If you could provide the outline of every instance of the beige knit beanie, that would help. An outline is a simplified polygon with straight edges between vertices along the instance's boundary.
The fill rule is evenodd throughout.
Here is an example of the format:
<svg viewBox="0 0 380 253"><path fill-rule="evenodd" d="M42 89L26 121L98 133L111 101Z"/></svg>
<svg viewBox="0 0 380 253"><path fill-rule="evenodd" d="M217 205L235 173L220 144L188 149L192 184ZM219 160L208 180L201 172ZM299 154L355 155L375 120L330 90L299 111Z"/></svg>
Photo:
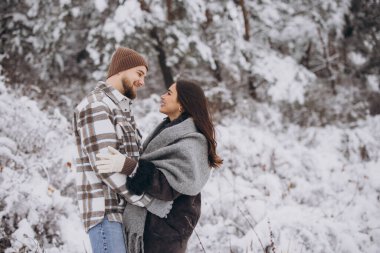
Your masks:
<svg viewBox="0 0 380 253"><path fill-rule="evenodd" d="M139 66L145 66L148 70L148 65L144 58L137 52L131 49L124 47L119 47L115 52L112 57L111 63L108 70L108 78L122 71Z"/></svg>

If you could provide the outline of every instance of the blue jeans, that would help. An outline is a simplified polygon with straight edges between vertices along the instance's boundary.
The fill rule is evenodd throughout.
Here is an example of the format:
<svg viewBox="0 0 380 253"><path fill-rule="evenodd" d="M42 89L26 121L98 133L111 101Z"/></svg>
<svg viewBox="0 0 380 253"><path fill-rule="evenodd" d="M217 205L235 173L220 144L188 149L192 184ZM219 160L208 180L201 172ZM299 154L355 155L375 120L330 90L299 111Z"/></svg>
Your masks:
<svg viewBox="0 0 380 253"><path fill-rule="evenodd" d="M90 229L88 233L89 235L93 253L126 253L127 251L125 246L125 242L122 224L117 222L112 222L108 221L107 217L105 217L102 222L98 224L94 227Z"/></svg>

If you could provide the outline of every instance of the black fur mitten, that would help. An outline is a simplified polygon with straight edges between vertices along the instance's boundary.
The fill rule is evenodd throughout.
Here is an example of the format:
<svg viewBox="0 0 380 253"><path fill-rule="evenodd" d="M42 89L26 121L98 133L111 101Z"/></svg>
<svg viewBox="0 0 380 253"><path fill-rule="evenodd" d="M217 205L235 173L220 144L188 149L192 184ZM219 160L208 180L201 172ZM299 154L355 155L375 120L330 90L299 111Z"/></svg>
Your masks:
<svg viewBox="0 0 380 253"><path fill-rule="evenodd" d="M139 160L139 162L137 170L134 176L133 177L129 177L128 176L126 185L128 190L132 193L137 195L141 195L143 193L151 186L153 178L155 168L154 164L148 161L144 160Z"/></svg>

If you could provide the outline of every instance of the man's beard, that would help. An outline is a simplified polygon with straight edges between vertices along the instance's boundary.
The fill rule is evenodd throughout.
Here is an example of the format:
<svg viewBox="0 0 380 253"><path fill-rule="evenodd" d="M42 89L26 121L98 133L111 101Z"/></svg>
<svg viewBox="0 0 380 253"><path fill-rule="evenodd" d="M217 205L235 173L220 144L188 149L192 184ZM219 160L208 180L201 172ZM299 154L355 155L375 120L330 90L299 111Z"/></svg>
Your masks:
<svg viewBox="0 0 380 253"><path fill-rule="evenodd" d="M131 99L135 99L137 95L134 89L133 88L133 84L131 85L129 85L127 80L125 79L120 80L122 81L123 88L125 89L124 93L124 97L125 96Z"/></svg>

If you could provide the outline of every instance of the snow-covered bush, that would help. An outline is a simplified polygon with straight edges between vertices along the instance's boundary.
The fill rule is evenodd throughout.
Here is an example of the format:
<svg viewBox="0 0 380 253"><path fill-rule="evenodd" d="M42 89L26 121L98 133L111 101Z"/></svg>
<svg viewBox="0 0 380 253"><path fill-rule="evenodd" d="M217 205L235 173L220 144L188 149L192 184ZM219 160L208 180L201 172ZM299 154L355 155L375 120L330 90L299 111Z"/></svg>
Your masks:
<svg viewBox="0 0 380 253"><path fill-rule="evenodd" d="M73 182L73 173L71 169L71 153L73 141L69 129L69 122L56 110L54 114L49 115L38 108L35 102L25 97L17 97L5 88L1 80L0 85L0 114L3 118L0 122L0 215L1 219L0 238L0 252L84 252L88 244L80 221L75 202L75 186Z"/></svg>
<svg viewBox="0 0 380 253"><path fill-rule="evenodd" d="M263 248L271 244L268 221L270 221L277 252L371 252L376 253L380 248L380 234L378 228L380 224L379 206L380 202L380 175L378 171L380 164L380 117L363 119L351 128L331 126L303 128L293 124L281 125L278 112L269 112L273 109L256 106L254 106L256 121L251 121L238 115L227 117L217 126L219 151L224 160L224 166L219 170L215 171L203 194L202 218L199 225L196 229L202 245L196 236L192 237L191 252L202 252L202 246L209 252L264 252Z"/></svg>
<svg viewBox="0 0 380 253"><path fill-rule="evenodd" d="M334 95L329 87L319 83L307 88L304 96L305 100L302 104L298 102L291 103L287 102L283 102L279 103L279 107L285 122L289 122L297 124L304 127L315 126L336 125L334 124L343 125L356 124L357 121L365 119L369 113L368 108L372 108L369 105L370 101L367 97L367 93L358 87L353 86L339 87L337 88L338 94Z"/></svg>

